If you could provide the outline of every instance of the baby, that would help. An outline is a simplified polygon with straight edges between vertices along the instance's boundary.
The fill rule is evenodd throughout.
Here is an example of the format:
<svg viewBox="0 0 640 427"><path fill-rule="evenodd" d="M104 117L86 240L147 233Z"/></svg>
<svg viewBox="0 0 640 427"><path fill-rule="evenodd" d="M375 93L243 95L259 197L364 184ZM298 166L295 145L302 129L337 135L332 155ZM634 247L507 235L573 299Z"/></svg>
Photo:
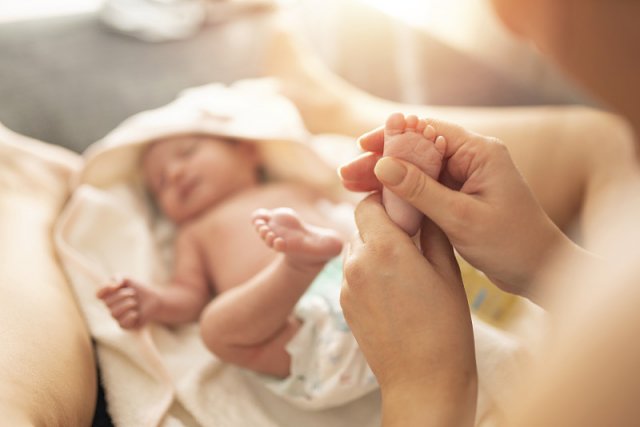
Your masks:
<svg viewBox="0 0 640 427"><path fill-rule="evenodd" d="M339 226L318 212L317 205L323 196L309 187L285 182L262 183L259 179L259 159L255 147L251 143L224 140L205 135L181 135L153 141L142 156L142 170L148 188L162 212L176 224L175 257L171 282L165 287L150 287L127 278L105 286L96 293L106 304L123 329L138 328L151 321L171 325L199 320L202 338L207 348L222 360L262 373L280 377L290 374L291 357L284 348L300 328L302 322L292 313L295 305L328 261L341 253L345 236L337 232ZM403 117L387 123L389 133L400 142L403 138L412 145L435 146L426 136L424 122ZM429 161L435 165L443 159L437 150L425 150L434 157Z"/></svg>
<svg viewBox="0 0 640 427"><path fill-rule="evenodd" d="M446 147L446 142L444 136L437 136L434 128L423 120L419 120L414 114L406 117L400 113L394 113L387 119L384 129L384 144L383 155L395 157L413 163L428 175L435 179L439 176ZM423 215L420 211L384 187L382 193L383 204L390 218L401 228L411 236L415 235L421 227Z"/></svg>

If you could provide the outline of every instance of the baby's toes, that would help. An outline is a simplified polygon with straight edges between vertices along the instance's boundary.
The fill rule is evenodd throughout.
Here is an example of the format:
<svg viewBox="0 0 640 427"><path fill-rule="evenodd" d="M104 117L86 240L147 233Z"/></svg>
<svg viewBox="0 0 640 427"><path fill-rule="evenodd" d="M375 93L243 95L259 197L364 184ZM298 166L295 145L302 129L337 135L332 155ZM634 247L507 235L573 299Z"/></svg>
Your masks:
<svg viewBox="0 0 640 427"><path fill-rule="evenodd" d="M259 231L261 227L266 225L266 223L264 219L258 218L256 220L255 218L252 222L256 231L259 232Z"/></svg>
<svg viewBox="0 0 640 427"><path fill-rule="evenodd" d="M434 145L436 149L443 157L446 152L446 140L444 136L440 135L436 138Z"/></svg>
<svg viewBox="0 0 640 427"><path fill-rule="evenodd" d="M389 116L385 124L384 132L385 136L392 136L400 134L404 132L406 124L406 122L403 114L399 113L395 113Z"/></svg>
<svg viewBox="0 0 640 427"><path fill-rule="evenodd" d="M274 240L275 240L277 236L276 235L273 231L269 231L268 233L267 231L265 238L264 237L265 242L269 247L273 248Z"/></svg>
<svg viewBox="0 0 640 427"><path fill-rule="evenodd" d="M258 232L261 239L265 240L265 239L267 235L271 230L269 226L265 224L258 228Z"/></svg>
<svg viewBox="0 0 640 427"><path fill-rule="evenodd" d="M276 237L273 241L273 248L274 250L282 252L283 251L286 249L286 241L281 237Z"/></svg>
<svg viewBox="0 0 640 427"><path fill-rule="evenodd" d="M424 128L423 135L427 140L434 141L436 138L436 132L435 128L431 125L429 124Z"/></svg>
<svg viewBox="0 0 640 427"><path fill-rule="evenodd" d="M424 130L425 130L427 125L425 120L423 119L419 119L416 126L416 132L419 133L424 134Z"/></svg>
<svg viewBox="0 0 640 427"><path fill-rule="evenodd" d="M254 222L258 220L263 220L261 221L267 222L271 217L271 213L268 209L261 208L256 210L252 213L252 219Z"/></svg>
<svg viewBox="0 0 640 427"><path fill-rule="evenodd" d="M417 130L417 126L419 121L417 116L413 115L409 115L406 117L405 124L405 131L414 132Z"/></svg>

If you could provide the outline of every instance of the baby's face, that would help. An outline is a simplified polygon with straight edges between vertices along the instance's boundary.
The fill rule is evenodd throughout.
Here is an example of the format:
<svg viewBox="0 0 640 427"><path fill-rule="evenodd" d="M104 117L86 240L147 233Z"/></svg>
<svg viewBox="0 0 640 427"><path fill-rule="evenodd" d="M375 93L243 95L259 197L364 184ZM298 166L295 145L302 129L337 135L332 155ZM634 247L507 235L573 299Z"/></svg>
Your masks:
<svg viewBox="0 0 640 427"><path fill-rule="evenodd" d="M178 224L194 218L213 206L226 197L253 185L257 182L256 173L257 160L251 147L246 144L233 143L204 135L182 135L156 141L145 151L142 160L143 174L148 187L166 216Z"/></svg>

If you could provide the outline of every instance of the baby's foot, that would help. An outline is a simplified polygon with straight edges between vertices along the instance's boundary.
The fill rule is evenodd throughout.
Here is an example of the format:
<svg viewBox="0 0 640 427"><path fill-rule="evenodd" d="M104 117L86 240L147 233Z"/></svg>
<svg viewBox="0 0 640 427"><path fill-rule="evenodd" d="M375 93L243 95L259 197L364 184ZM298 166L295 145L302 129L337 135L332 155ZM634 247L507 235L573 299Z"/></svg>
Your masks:
<svg viewBox="0 0 640 427"><path fill-rule="evenodd" d="M443 136L436 137L435 129L424 121L413 115L405 116L399 113L394 113L387 119L384 130L384 156L392 156L413 163L429 176L435 179L439 176L446 147L446 142ZM415 235L421 226L423 214L414 207L384 187L382 192L383 203L391 219L411 236Z"/></svg>
<svg viewBox="0 0 640 427"><path fill-rule="evenodd" d="M305 268L323 265L330 259L336 256L341 252L343 244L337 232L329 229L314 226L304 223L293 209L286 208L278 208L273 210L259 209L253 213L253 223L259 235L270 248L287 255L289 261L297 267Z"/></svg>

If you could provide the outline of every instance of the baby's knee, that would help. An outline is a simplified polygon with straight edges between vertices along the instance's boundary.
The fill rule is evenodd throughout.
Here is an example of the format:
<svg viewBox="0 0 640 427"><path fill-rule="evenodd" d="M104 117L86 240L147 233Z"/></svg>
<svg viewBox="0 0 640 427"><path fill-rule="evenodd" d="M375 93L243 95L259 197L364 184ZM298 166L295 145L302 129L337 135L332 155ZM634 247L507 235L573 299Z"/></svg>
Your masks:
<svg viewBox="0 0 640 427"><path fill-rule="evenodd" d="M205 347L219 359L223 362L245 367L250 364L257 347L240 345L229 332L228 328L214 316L208 316L204 315L200 322L200 334Z"/></svg>

